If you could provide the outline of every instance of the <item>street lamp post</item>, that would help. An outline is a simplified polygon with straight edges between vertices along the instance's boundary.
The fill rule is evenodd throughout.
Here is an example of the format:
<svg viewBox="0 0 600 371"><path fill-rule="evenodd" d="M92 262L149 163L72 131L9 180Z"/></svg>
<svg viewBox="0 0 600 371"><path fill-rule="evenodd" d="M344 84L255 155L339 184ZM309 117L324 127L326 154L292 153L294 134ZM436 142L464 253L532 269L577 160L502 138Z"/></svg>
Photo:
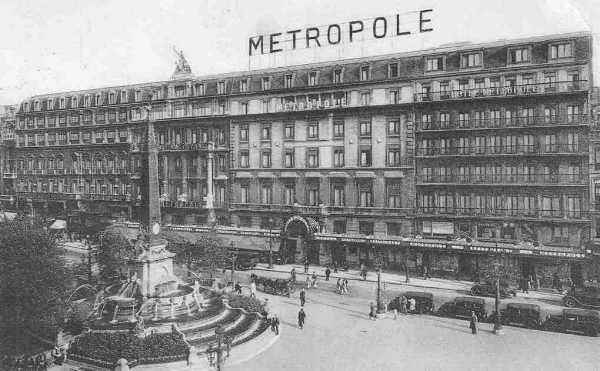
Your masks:
<svg viewBox="0 0 600 371"><path fill-rule="evenodd" d="M214 343L210 345L206 352L207 357L210 367L215 367L217 371L222 371L224 361L229 357L231 348L232 340L233 340L231 336L226 336L222 325L219 325L215 331L217 343L215 347Z"/></svg>
<svg viewBox="0 0 600 371"><path fill-rule="evenodd" d="M237 253L234 251L235 245L234 241L231 241L230 245L231 247L232 258L231 275L231 281L232 283L235 282L234 279L235 266L237 257Z"/></svg>
<svg viewBox="0 0 600 371"><path fill-rule="evenodd" d="M271 269L273 268L272 259L272 234L273 222L273 218L269 218L269 264L268 268Z"/></svg>
<svg viewBox="0 0 600 371"><path fill-rule="evenodd" d="M494 266L495 266L496 282L495 308L496 315L495 318L494 326L493 330L494 334L501 335L503 332L501 321L501 316L499 308L500 302L500 273L499 271L500 263L495 263Z"/></svg>
<svg viewBox="0 0 600 371"><path fill-rule="evenodd" d="M381 255L382 254L378 254L376 263L377 273L377 290L376 295L377 309L377 313L378 317L383 316L385 312L385 310L384 306L382 302L381 287L381 271L383 263L383 259Z"/></svg>

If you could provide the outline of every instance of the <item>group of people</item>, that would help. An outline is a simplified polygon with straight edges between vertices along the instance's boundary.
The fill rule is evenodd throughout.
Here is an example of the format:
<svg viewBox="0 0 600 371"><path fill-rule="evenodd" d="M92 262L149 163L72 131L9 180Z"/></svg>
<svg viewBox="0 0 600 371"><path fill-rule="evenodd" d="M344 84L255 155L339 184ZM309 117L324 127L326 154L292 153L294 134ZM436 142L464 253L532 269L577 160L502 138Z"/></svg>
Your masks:
<svg viewBox="0 0 600 371"><path fill-rule="evenodd" d="M415 298L408 298L404 295L402 295L399 300L399 308L394 306L392 309L394 310L394 318L396 318L396 314L399 310L400 313L411 313L416 312L417 308L416 307L416 302Z"/></svg>
<svg viewBox="0 0 600 371"><path fill-rule="evenodd" d="M307 289L311 288L312 287L317 288L317 283L318 275L317 277L316 272L313 271L312 275L306 277L306 281Z"/></svg>
<svg viewBox="0 0 600 371"><path fill-rule="evenodd" d="M23 356L17 357L9 355L5 355L1 358L0 363L0 370L31 371L39 371L46 370L49 366L45 353L41 353L36 356L32 356L28 357Z"/></svg>
<svg viewBox="0 0 600 371"><path fill-rule="evenodd" d="M349 293L349 283L347 279L344 279L338 278L336 285L336 292L342 295Z"/></svg>

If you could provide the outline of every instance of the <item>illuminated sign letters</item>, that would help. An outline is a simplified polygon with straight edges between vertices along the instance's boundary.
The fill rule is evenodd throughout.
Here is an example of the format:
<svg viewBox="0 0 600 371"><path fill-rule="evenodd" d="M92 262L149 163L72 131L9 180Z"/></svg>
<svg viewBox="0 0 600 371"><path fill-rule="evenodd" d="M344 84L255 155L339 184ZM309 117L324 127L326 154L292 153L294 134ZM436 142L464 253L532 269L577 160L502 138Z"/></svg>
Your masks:
<svg viewBox="0 0 600 371"><path fill-rule="evenodd" d="M364 20L354 20L342 25L338 24L331 24L323 28L315 27L310 27L282 32L273 33L269 35L257 35L249 38L249 55L270 54L302 48L312 48L340 44L343 40L351 43L358 40L360 36L381 39L386 37L405 36L414 33L423 33L433 31L431 15L433 8L410 13L416 15L412 22L405 20L401 22L400 14L390 17L381 16L368 21ZM408 24L414 24L409 30Z"/></svg>

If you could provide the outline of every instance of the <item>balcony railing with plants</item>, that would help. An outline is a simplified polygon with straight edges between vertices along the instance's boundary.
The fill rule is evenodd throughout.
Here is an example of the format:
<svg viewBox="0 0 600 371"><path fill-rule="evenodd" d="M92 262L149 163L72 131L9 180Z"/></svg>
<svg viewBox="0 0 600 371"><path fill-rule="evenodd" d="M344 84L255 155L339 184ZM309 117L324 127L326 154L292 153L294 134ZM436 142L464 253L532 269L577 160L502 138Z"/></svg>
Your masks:
<svg viewBox="0 0 600 371"><path fill-rule="evenodd" d="M458 130L465 129L489 129L512 128L517 128L543 126L558 126L581 125L585 125L589 124L588 115L582 115L552 116L531 116L511 118L486 119L452 120L446 121L428 122L418 121L416 126L418 131Z"/></svg>
<svg viewBox="0 0 600 371"><path fill-rule="evenodd" d="M575 210L538 209L536 208L512 209L492 208L442 207L437 206L425 207L422 206L417 208L417 214L430 215L468 216L491 217L513 217L536 218L554 218L577 219L589 219L589 211Z"/></svg>
<svg viewBox="0 0 600 371"><path fill-rule="evenodd" d="M526 184L539 185L587 185L587 174L582 174L575 173L571 174L528 174L506 175L417 175L417 183L426 184L463 184L468 185L479 184L502 185L509 184L528 185Z"/></svg>
<svg viewBox="0 0 600 371"><path fill-rule="evenodd" d="M516 155L531 154L535 155L556 154L587 154L587 146L580 144L548 144L544 145L533 144L529 145L508 145L486 146L459 146L437 147L417 148L417 156L425 157L428 156L468 156L491 155Z"/></svg>

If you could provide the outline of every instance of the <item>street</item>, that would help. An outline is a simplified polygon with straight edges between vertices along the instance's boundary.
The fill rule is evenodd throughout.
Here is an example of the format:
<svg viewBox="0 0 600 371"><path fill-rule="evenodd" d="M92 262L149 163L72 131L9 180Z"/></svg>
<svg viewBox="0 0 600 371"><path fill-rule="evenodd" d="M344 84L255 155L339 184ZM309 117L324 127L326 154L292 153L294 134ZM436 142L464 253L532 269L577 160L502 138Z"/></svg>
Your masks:
<svg viewBox="0 0 600 371"><path fill-rule="evenodd" d="M279 340L263 353L244 363L226 366L228 370L246 371L255 370L398 370L511 370L590 370L597 369L600 361L600 355L597 351L600 339L576 335L561 334L506 326L504 335L494 335L491 331L493 324L481 323L478 335L472 335L467 321L424 315L400 315L395 321L388 312L388 318L375 321L369 320L367 315L370 300L311 289L307 291L306 322L303 330L298 329L296 320L299 307L298 292L289 298L278 296L259 294L260 298L268 297L280 319L282 328Z"/></svg>

